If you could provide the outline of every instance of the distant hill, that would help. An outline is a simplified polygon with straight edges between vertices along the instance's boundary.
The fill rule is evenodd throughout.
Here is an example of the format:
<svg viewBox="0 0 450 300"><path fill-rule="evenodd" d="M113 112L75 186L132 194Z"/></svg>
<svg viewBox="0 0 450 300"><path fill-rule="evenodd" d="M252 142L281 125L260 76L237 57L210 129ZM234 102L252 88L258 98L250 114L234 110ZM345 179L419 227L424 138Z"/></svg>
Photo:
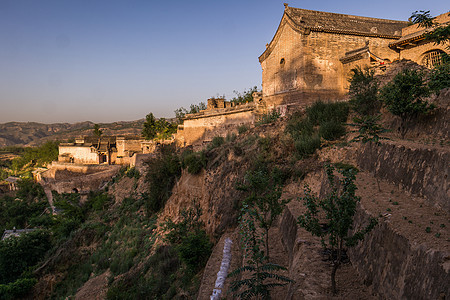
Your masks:
<svg viewBox="0 0 450 300"><path fill-rule="evenodd" d="M72 124L66 123L45 124L33 122L11 122L0 124L0 147L19 145L24 146L32 146L41 144L48 140L55 140L66 141L75 137L92 135L93 129L95 123L88 121L77 123ZM144 121L142 118L141 120L131 121L122 121L111 123L99 123L101 129L105 135L140 135Z"/></svg>

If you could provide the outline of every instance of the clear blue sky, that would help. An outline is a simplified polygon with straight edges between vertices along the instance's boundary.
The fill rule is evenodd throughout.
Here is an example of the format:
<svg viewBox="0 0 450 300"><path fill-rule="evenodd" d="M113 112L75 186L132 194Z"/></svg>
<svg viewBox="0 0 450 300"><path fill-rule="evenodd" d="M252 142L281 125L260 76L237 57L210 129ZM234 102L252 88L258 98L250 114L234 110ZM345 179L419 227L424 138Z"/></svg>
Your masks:
<svg viewBox="0 0 450 300"><path fill-rule="evenodd" d="M147 113L152 112L158 117L172 117L175 109L205 100L210 97L224 94L229 99L234 96L233 90L242 91L256 85L261 87L261 70L258 58L274 35L284 10L283 1L267 0L190 1L76 0L0 0L0 123L12 121L35 121L44 123L90 121L99 123L144 118ZM324 0L320 1L289 1L289 6L309 9L389 19L406 20L414 10L430 10L433 16L449 10L445 0L435 1L402 0L398 1L336 1Z"/></svg>

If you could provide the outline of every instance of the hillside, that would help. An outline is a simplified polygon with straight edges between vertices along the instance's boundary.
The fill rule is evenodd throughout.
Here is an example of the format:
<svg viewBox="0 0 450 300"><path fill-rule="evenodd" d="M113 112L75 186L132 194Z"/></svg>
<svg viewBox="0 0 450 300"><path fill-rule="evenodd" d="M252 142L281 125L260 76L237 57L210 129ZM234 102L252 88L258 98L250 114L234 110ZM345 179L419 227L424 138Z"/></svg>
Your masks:
<svg viewBox="0 0 450 300"><path fill-rule="evenodd" d="M65 123L45 124L32 122L12 122L0 124L0 147L11 146L32 146L39 145L49 140L59 140L63 141L75 138L76 137L86 135L91 135L94 126L93 122L85 121L87 122L75 123L73 124ZM99 124L105 135L140 135L142 128L143 120L139 120L135 121L125 121L101 124Z"/></svg>
<svg viewBox="0 0 450 300"><path fill-rule="evenodd" d="M46 204L44 191L40 187L19 189L15 198L5 199L16 206L31 207L27 212L29 217L17 217L6 210L0 219L3 228L34 226L47 230L46 252L27 265L33 270L25 273L15 269L15 282L0 285L0 291L23 292L26 299L209 299L215 289L225 300L234 298L230 288L237 282L249 282L252 272L226 278L222 271L251 270L251 261L257 260L263 248L261 265L268 261L286 269L265 265L268 274L262 281L273 285L280 278L289 278L285 286L269 286L272 299L444 299L450 295L450 259L450 190L448 183L450 152L450 130L449 121L450 89L445 89L427 99L436 106L432 113L415 118L406 132L400 132L401 120L384 108L380 109L381 116L377 124L385 129L366 135L371 141L363 143L354 139L365 131L354 124L357 114L347 102L327 103L320 102L282 117L275 113L252 125L244 126L224 137L217 137L196 153L191 149L164 145L151 157L134 168L122 169L97 191L86 194L52 192L53 203L61 211L57 217L41 213ZM320 238L311 234L299 221L311 205L307 200L312 198L325 199L335 191L339 197L343 195L344 178L355 184L357 200L350 234L362 231L376 218L376 223L355 246L344 249L342 263L336 272L337 294L333 294L330 287L330 277L336 253L329 248L324 248ZM269 216L268 209L258 203L284 203L271 224L264 228L255 216ZM319 215L320 232L329 232L324 213ZM332 181L326 164L334 167ZM5 264L0 264L0 275L6 273ZM68 171L66 177L79 180ZM21 259L14 256L9 263ZM372 137L380 133L379 140Z"/></svg>

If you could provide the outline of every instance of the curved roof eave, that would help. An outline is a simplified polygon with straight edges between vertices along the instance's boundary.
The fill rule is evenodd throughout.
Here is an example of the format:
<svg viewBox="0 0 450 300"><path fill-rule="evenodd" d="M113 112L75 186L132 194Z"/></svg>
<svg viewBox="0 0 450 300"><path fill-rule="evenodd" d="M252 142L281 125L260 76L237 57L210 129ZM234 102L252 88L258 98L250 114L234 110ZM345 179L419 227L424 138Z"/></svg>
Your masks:
<svg viewBox="0 0 450 300"><path fill-rule="evenodd" d="M269 56L276 44L281 34L281 30L287 23L294 30L298 32L302 29L305 29L301 26L300 26L293 21L291 17L287 14L285 10L281 19L278 27L276 32L274 36L270 42L267 46L265 50L259 57L260 64L261 63Z"/></svg>

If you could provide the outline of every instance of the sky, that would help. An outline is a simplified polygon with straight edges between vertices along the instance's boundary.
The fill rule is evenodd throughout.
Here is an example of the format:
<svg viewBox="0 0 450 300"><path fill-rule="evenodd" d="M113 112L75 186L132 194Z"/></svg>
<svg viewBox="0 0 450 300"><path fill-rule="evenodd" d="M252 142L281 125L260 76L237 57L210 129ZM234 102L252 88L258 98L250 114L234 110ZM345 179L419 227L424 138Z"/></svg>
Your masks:
<svg viewBox="0 0 450 300"><path fill-rule="evenodd" d="M228 100L235 96L234 91L242 92L254 86L261 88L262 71L258 59L275 33L284 11L283 1L269 0L232 0L222 1L208 0L173 1L101 0L0 0L0 123L13 121L50 123L92 121L98 123L138 120L151 112L157 117L173 118L175 109L203 102L212 97L225 95ZM433 16L449 11L449 5L444 0L436 1L401 0L355 1L318 0L314 1L289 1L289 6L307 9L371 17L399 20L407 20L415 10L430 10Z"/></svg>

